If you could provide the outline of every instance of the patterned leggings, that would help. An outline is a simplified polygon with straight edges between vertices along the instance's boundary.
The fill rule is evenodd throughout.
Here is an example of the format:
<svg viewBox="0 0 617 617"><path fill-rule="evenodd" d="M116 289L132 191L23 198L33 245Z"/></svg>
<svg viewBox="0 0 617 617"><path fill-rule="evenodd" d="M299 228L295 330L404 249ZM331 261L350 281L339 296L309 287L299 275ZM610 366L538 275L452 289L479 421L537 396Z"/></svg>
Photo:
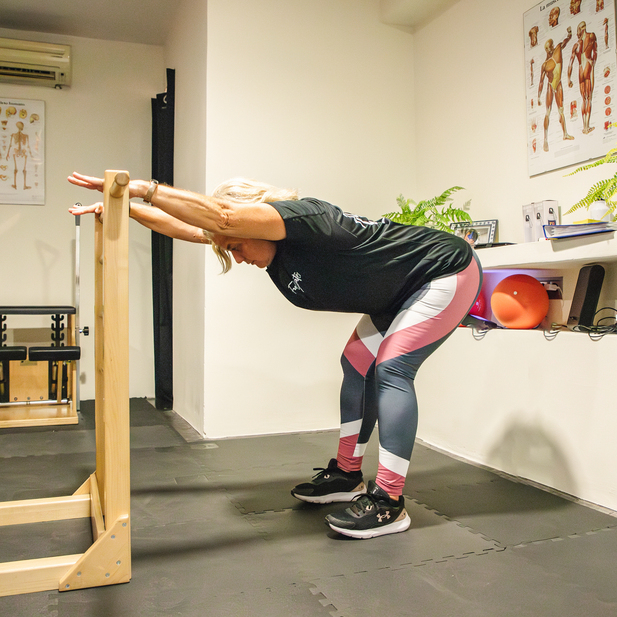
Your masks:
<svg viewBox="0 0 617 617"><path fill-rule="evenodd" d="M346 346L341 360L344 376L341 391L341 430L337 459L339 467L346 471L360 470L364 453L377 419L379 430L379 467L375 483L391 495L397 496L402 494L416 435L418 412L414 381L418 369L424 360L450 336L474 304L481 287L482 273L475 254L470 265L460 273L432 281L410 296L395 318L364 315Z"/></svg>

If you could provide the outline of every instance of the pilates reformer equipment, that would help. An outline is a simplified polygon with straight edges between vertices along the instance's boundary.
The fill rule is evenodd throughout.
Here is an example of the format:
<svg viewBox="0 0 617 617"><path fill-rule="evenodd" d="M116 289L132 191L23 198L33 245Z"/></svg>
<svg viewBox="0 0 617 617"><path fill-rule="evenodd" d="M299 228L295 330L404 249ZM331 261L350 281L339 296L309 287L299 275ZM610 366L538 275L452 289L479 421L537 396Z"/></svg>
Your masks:
<svg viewBox="0 0 617 617"><path fill-rule="evenodd" d="M75 340L75 325L76 308L71 306L0 306L0 428L6 428L28 426L74 424L78 423L77 410L77 362L80 357L80 349ZM8 315L51 315L51 334L52 344L48 346L5 345Z"/></svg>
<svg viewBox="0 0 617 617"><path fill-rule="evenodd" d="M89 335L89 327L79 328L80 286L80 217L75 217L75 306L0 306L0 428L54 425L77 424L80 405L79 384L79 361L81 354L79 343L80 334ZM51 316L51 345L45 346L15 344L7 345L9 316Z"/></svg>
<svg viewBox="0 0 617 617"><path fill-rule="evenodd" d="M129 217L128 172L107 170L104 176L104 216L95 218L95 405L96 469L71 496L16 501L0 503L0 526L83 518L91 518L93 543L85 553L0 563L0 596L12 595L57 589L63 591L128 582L131 577L130 518L130 435L128 368L129 364L128 297L128 225ZM16 345L3 359L24 359L24 348ZM33 353L41 360L51 357L48 350Z"/></svg>

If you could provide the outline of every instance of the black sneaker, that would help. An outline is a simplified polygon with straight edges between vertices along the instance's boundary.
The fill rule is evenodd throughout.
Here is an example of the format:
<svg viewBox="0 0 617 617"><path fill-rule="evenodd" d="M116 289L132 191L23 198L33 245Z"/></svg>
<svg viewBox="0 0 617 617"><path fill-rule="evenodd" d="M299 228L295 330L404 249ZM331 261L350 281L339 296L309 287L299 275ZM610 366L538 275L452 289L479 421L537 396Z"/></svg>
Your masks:
<svg viewBox="0 0 617 617"><path fill-rule="evenodd" d="M366 489L361 471L346 472L338 468L337 459L331 459L326 469L320 468L313 468L318 472L310 482L297 485L291 492L293 496L305 502L323 504L335 502L342 502L351 501L356 497L366 493Z"/></svg>
<svg viewBox="0 0 617 617"><path fill-rule="evenodd" d="M326 515L326 523L334 530L341 534L355 538L366 539L388 534L403 532L409 528L411 520L404 507L404 497L400 497L398 502L392 502L387 493L372 481L368 483L368 493L357 498L351 506L340 513Z"/></svg>

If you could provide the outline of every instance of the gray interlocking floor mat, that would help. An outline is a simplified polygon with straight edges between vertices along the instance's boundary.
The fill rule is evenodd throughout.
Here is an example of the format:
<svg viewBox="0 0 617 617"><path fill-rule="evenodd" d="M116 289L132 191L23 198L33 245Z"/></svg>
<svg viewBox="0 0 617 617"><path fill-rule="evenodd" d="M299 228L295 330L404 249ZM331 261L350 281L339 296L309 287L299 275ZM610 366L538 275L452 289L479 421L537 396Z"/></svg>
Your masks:
<svg viewBox="0 0 617 617"><path fill-rule="evenodd" d="M395 570L377 570L344 577L332 577L318 581L315 588L337 609L333 616L358 617L385 612L395 617L455 616L460 617L573 617L577 616L614 617L617 613L617 602L604 600L601 592L583 587L576 582L563 578L553 562L547 567L528 561L521 552L508 549L479 556L430 563L416 567L411 566Z"/></svg>
<svg viewBox="0 0 617 617"><path fill-rule="evenodd" d="M435 490L414 492L414 497L448 517L492 539L505 546L565 536L617 525L616 518L531 486L499 478L489 483L463 485Z"/></svg>
<svg viewBox="0 0 617 617"><path fill-rule="evenodd" d="M413 525L404 533L363 541L337 535L324 524L325 514L346 504L318 506L296 501L289 492L295 484L306 481L337 452L337 431L213 441L183 438L169 414L156 411L146 400L131 400L132 580L128 584L62 593L55 591L0 598L0 615L56 617L262 617L316 616L349 617L378 613L392 616L521 617L617 617L617 579L613 562L617 549L617 518L529 486L514 482L417 443L407 480L406 503ZM0 432L0 497L2 501L71 494L95 470L93 404L85 401L80 425L55 429L14 429ZM0 528L0 561L85 551L91 541L87 519ZM374 439L365 456L364 477L373 478L377 469L377 447Z"/></svg>

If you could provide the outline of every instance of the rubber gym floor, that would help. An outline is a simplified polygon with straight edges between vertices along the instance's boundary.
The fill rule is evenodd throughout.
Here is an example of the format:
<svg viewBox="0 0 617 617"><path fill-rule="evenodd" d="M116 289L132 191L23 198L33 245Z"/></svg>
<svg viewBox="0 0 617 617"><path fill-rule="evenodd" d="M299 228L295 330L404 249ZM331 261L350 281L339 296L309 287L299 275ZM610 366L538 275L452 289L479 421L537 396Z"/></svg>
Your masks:
<svg viewBox="0 0 617 617"><path fill-rule="evenodd" d="M157 616L216 617L364 617L369 614L393 616L484 617L520 616L541 617L617 617L617 517L460 461L417 443L407 481L406 504L413 523L407 532L370 540L354 540L340 536L324 525L325 514L346 504L318 506L300 503L290 495L290 488L313 475L312 467L325 466L337 447L336 431L212 441L202 440L174 413L157 411L146 399L131 401L132 579L128 584L65 592L51 591L0 598L1 617L153 617ZM93 401L81 403L80 425L54 428L7 429L0 431L0 501L69 495L95 470ZM89 519L0 527L0 558L1 562L84 552L92 542ZM365 477L374 477L377 466L376 445L372 443L365 459Z"/></svg>

